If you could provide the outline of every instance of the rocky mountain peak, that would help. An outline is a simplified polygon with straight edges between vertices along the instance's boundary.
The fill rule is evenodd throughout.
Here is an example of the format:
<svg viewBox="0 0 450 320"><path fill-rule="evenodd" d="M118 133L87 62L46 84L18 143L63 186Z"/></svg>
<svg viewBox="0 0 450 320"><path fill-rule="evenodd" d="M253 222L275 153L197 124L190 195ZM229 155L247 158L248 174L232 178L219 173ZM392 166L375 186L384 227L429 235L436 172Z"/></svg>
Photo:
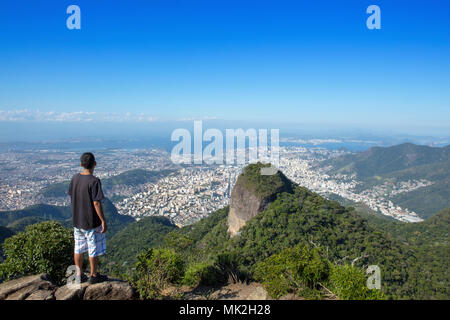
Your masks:
<svg viewBox="0 0 450 320"><path fill-rule="evenodd" d="M270 167L270 164L263 164L259 162L257 163L248 165L239 176L231 194L229 215L228 216L228 231L233 236L237 235L239 231L245 224L249 220L262 211L266 209L270 202L274 201L279 193L284 192L293 193L293 184L281 171L277 171L274 175L261 175L261 168Z"/></svg>

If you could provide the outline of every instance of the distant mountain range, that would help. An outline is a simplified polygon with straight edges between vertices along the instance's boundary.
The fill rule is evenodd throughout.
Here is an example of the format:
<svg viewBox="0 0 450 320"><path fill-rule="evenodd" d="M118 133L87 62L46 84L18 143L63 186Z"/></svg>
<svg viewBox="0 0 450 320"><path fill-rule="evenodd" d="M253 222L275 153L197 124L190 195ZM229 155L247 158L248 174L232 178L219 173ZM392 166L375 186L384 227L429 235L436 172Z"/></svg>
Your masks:
<svg viewBox="0 0 450 320"><path fill-rule="evenodd" d="M41 204L37 204L21 210L7 211L0 211L0 226L6 227L13 232L19 232L24 230L29 225L48 220L53 220L61 222L65 226L72 227L72 213L70 205L66 207ZM103 206L105 217L108 222L109 231L107 235L108 237L112 237L118 230L135 221L133 217L118 214L117 210L110 200L106 198L103 202Z"/></svg>
<svg viewBox="0 0 450 320"><path fill-rule="evenodd" d="M363 152L345 155L327 160L321 163L321 167L329 167L328 174L340 174L355 175L359 183L357 190L362 191L378 185L403 181L424 179L430 181L431 185L407 192L394 195L389 199L395 204L413 211L423 218L428 218L436 212L450 206L450 145L442 148L416 145L409 143L388 147L375 147Z"/></svg>
<svg viewBox="0 0 450 320"><path fill-rule="evenodd" d="M176 171L167 169L165 170L152 171L141 169L133 169L109 178L102 179L102 187L105 193L106 194L112 191L114 187L118 187L123 186L132 187L147 183L155 182L164 177ZM69 188L70 181L65 181L58 183L52 184L43 189L40 193L45 197L52 198L63 197L67 197L67 192Z"/></svg>
<svg viewBox="0 0 450 320"><path fill-rule="evenodd" d="M0 212L0 224L14 230L18 231L22 231L26 225L32 224L46 220L64 221L72 218L72 213L70 207L55 206L51 205L41 204L37 204L21 210L6 211Z"/></svg>

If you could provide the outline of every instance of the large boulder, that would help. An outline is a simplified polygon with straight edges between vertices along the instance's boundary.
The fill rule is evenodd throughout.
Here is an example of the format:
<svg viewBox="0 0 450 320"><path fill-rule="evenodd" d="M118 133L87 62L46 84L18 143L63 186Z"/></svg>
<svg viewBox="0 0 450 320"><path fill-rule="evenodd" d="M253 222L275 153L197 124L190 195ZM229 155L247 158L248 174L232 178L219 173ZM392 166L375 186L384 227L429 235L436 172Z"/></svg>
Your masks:
<svg viewBox="0 0 450 320"><path fill-rule="evenodd" d="M275 174L271 175L262 174L261 169L266 168L270 168L270 164L255 163L246 167L238 178L231 194L229 215L228 216L228 232L233 236L237 235L246 222L268 207L269 204L276 199L277 195L282 192L287 192L292 193L293 189L292 182L288 179L279 171L275 171Z"/></svg>

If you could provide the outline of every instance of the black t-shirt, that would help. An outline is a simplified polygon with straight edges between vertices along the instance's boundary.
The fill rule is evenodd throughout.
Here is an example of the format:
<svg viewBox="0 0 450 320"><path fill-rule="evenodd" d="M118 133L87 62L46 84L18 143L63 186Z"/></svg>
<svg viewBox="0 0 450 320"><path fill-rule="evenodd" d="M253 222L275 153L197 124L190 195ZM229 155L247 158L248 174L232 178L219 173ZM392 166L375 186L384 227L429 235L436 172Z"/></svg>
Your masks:
<svg viewBox="0 0 450 320"><path fill-rule="evenodd" d="M84 175L79 173L74 175L70 184L68 193L71 197L73 221L73 226L82 229L87 230L95 228L101 225L101 222L94 208L93 201L101 201L104 197L100 179L92 175Z"/></svg>

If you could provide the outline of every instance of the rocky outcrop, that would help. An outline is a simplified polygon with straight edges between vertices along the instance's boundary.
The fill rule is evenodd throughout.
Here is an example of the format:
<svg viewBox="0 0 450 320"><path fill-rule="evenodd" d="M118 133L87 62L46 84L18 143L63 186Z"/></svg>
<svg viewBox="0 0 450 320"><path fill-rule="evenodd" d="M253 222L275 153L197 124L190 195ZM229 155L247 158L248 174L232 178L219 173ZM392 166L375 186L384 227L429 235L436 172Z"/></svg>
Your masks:
<svg viewBox="0 0 450 320"><path fill-rule="evenodd" d="M183 297L184 300L269 300L271 299L267 292L260 283L252 282L248 284L244 283L231 283L226 285L219 288L203 287L199 286L191 290L184 288Z"/></svg>
<svg viewBox="0 0 450 320"><path fill-rule="evenodd" d="M24 277L6 282L0 284L0 300L50 300L54 299L54 293L57 287L50 281L44 273L40 275L35 275Z"/></svg>
<svg viewBox="0 0 450 320"><path fill-rule="evenodd" d="M246 222L268 207L269 204L276 199L277 195L282 192L292 192L293 188L292 183L279 171L272 175L261 174L261 170L271 168L270 165L265 165L261 163L253 164L246 167L238 178L231 194L229 214L227 222L228 224L228 232L233 236L237 235Z"/></svg>
<svg viewBox="0 0 450 320"><path fill-rule="evenodd" d="M249 220L265 209L269 203L268 199L263 199L259 197L252 191L240 184L236 184L232 191L231 195L230 204L230 208L228 218L228 231L232 236L237 235L239 231L245 224Z"/></svg>
<svg viewBox="0 0 450 320"><path fill-rule="evenodd" d="M52 283L44 273L40 275L36 275L24 277L6 282L0 284L0 300L132 300L136 298L136 294L134 290L128 282L117 279L110 279L104 282L90 285L86 282L78 285L74 284L69 284L59 287Z"/></svg>
<svg viewBox="0 0 450 320"><path fill-rule="evenodd" d="M58 300L83 300L85 291L88 285L88 283L84 282L84 283L77 285L72 285L68 284L58 288L55 292L55 299Z"/></svg>
<svg viewBox="0 0 450 320"><path fill-rule="evenodd" d="M83 299L86 300L133 300L135 297L135 293L133 289L128 282L122 281L110 281L101 283L88 286L85 291Z"/></svg>

